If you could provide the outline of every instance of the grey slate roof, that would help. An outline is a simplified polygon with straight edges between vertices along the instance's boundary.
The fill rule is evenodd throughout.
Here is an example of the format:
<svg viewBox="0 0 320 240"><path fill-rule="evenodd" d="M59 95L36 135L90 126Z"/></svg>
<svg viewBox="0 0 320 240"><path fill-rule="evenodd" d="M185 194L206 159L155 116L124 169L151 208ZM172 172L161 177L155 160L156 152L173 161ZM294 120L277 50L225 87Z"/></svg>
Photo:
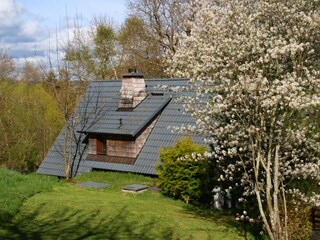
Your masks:
<svg viewBox="0 0 320 240"><path fill-rule="evenodd" d="M146 99L137 106L133 112L125 112L117 111L120 95L121 81L117 80L109 81L93 81L86 92L82 102L78 105L78 112L83 115L86 120L82 127L76 129L74 137L79 141L83 142L75 155L75 160L72 169L73 176L91 171L95 169L109 170L131 172L145 174L156 175L155 165L158 164L159 152L162 147L170 146L177 142L182 136L182 135L172 131L169 126L193 125L195 121L189 116L182 112L182 104L175 101L176 97L175 92L167 90L165 91L158 87L165 85L171 87L182 87L187 85L187 79L146 79L146 89L149 95ZM146 122L158 115L160 115L144 146L141 150L134 164L126 164L92 161L86 160L88 153L88 147L85 140L86 132L104 132L134 136L144 127ZM64 162L63 155L65 130L66 126L59 135L40 166L37 172L41 174L60 176L65 176L64 171ZM200 136L193 136L194 141L198 143L203 143ZM151 92L164 92L164 95L152 95ZM119 118L122 118L122 127L120 127ZM73 143L73 152L75 147L75 143ZM183 93L189 95L191 93Z"/></svg>
<svg viewBox="0 0 320 240"><path fill-rule="evenodd" d="M172 97L166 95L162 96L154 95L150 94L132 111L122 111L112 110L112 114L107 114L102 117L98 117L99 120L91 127L86 130L86 132L91 133L102 133L106 134L127 135L134 137L149 123L154 119L161 110L168 104ZM113 106L113 109L117 109L118 103L116 103L116 106Z"/></svg>

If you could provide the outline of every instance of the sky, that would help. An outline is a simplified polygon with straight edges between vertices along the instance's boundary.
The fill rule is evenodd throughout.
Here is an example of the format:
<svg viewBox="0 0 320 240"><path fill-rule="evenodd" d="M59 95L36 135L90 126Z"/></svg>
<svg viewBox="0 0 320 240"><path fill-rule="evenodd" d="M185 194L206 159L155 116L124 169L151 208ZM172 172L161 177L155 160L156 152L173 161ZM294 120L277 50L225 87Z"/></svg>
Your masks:
<svg viewBox="0 0 320 240"><path fill-rule="evenodd" d="M33 61L46 58L49 50L55 45L57 32L60 38L65 38L72 30L73 23L77 15L80 20L80 25L84 28L88 27L95 17L106 17L114 22L114 24L119 25L123 22L127 14L126 0L0 0L0 49L4 49L5 52L17 62L28 60ZM69 24L66 23L69 18Z"/></svg>

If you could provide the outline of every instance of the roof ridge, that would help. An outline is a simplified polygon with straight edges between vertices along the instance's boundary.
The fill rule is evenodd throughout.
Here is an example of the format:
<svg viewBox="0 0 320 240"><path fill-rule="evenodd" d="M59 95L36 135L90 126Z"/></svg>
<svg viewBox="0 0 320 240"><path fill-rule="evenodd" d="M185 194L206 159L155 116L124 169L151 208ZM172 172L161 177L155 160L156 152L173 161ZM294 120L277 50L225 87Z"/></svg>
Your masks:
<svg viewBox="0 0 320 240"><path fill-rule="evenodd" d="M93 80L90 82L118 82L122 80L119 79L114 79L110 80Z"/></svg>
<svg viewBox="0 0 320 240"><path fill-rule="evenodd" d="M144 80L148 81L185 81L190 79L187 78L149 78Z"/></svg>
<svg viewBox="0 0 320 240"><path fill-rule="evenodd" d="M145 81L185 81L189 80L189 78L146 78ZM122 80L119 79L114 79L110 80L93 80L90 82L118 82Z"/></svg>

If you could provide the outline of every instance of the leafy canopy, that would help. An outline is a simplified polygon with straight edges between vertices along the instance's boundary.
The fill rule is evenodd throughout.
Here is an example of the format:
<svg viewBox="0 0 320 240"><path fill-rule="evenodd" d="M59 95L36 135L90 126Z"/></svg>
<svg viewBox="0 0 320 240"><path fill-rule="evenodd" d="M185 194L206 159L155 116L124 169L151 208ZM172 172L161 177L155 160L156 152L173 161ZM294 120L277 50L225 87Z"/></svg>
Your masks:
<svg viewBox="0 0 320 240"><path fill-rule="evenodd" d="M273 0L269 1L257 0L226 0L208 1L199 1L198 12L192 25L191 36L186 36L170 63L172 74L191 78L189 91L196 92L196 97L182 99L185 104L185 110L197 119L196 131L204 135L213 147L210 154L220 167L221 173L220 180L225 182L242 193L238 200L241 203L245 203L254 197L260 216L252 216L252 221L264 224L265 230L271 239L287 239L291 237L287 227L291 220L287 218L287 202L289 197L294 198L296 203L306 203L312 205L320 205L319 195L307 196L303 189L290 188L289 183L294 180L306 179L319 182L320 144L319 133L315 132L314 116L319 116L320 94L320 43L320 2L303 0Z"/></svg>

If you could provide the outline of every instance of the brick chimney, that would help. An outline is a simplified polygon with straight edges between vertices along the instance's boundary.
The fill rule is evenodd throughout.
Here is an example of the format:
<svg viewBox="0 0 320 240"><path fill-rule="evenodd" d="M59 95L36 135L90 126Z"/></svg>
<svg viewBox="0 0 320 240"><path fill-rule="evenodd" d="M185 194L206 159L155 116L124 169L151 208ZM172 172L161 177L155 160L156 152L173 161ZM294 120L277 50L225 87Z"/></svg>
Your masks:
<svg viewBox="0 0 320 240"><path fill-rule="evenodd" d="M136 107L147 95L145 87L145 81L143 77L143 74L137 73L134 71L131 72L123 75L122 81L121 94L120 98L119 107L121 109L131 109Z"/></svg>

